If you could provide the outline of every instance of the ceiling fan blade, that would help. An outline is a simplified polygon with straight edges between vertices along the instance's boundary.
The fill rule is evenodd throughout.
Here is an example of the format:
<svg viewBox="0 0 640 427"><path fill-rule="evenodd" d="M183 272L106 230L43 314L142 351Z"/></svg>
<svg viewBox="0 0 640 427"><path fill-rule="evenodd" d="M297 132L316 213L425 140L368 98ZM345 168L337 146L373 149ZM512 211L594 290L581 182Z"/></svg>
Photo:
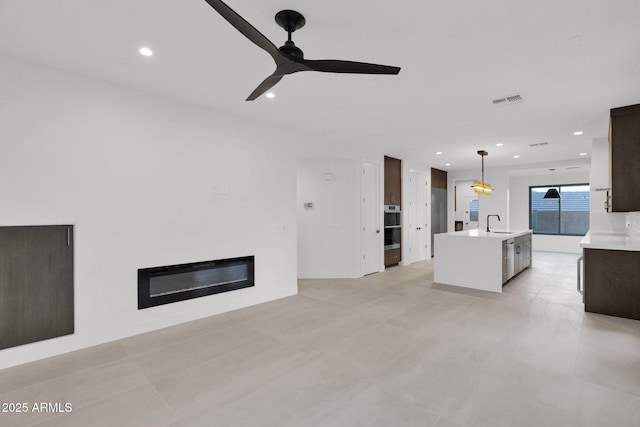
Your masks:
<svg viewBox="0 0 640 427"><path fill-rule="evenodd" d="M312 70L321 72L344 73L371 74L398 74L400 70L400 67L382 65L350 61L334 60L303 60L303 63Z"/></svg>
<svg viewBox="0 0 640 427"><path fill-rule="evenodd" d="M268 39L254 27L238 14L223 2L219 0L205 0L207 3L240 32L256 45L269 53L273 57L279 53L278 48Z"/></svg>
<svg viewBox="0 0 640 427"><path fill-rule="evenodd" d="M245 101L252 101L254 100L274 86L281 80L283 76L281 75L272 74L263 81L249 96Z"/></svg>

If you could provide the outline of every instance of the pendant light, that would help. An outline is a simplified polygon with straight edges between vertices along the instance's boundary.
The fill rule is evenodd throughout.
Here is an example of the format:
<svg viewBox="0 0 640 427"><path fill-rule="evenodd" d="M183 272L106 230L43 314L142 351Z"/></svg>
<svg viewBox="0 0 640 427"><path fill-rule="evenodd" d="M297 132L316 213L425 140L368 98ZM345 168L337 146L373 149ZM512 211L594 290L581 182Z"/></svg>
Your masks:
<svg viewBox="0 0 640 427"><path fill-rule="evenodd" d="M550 170L552 175L551 184L552 187L548 189L543 198L546 199L560 199L561 197L557 189L553 187L553 172L556 170L552 168L553 169L548 169Z"/></svg>
<svg viewBox="0 0 640 427"><path fill-rule="evenodd" d="M474 185L472 187L474 192L484 194L491 194L492 190L491 185L484 181L484 157L488 155L488 152L484 150L480 150L476 153L482 157L482 181L474 181Z"/></svg>

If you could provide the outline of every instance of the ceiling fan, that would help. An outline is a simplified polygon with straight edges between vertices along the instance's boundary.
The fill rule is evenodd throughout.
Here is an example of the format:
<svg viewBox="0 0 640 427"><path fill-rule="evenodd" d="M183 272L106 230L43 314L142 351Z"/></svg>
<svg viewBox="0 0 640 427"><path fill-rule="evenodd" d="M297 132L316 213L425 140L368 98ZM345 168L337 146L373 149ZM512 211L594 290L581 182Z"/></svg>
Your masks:
<svg viewBox="0 0 640 427"><path fill-rule="evenodd" d="M305 60L302 50L296 47L290 36L294 31L303 27L306 21L303 15L293 10L282 10L275 15L275 20L288 34L288 39L282 47L278 48L253 26L223 2L219 0L204 0L216 11L248 39L271 55L276 64L276 70L261 83L249 96L246 100L251 102L274 86L286 75L302 71L314 71L338 73L377 74L399 74L400 68L398 67L349 61L335 60Z"/></svg>

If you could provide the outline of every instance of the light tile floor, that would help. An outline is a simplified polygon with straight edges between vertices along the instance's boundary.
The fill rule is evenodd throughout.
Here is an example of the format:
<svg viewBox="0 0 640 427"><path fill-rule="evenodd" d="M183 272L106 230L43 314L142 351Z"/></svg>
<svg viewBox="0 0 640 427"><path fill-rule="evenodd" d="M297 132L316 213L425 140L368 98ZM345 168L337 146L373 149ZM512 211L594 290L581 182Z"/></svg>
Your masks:
<svg viewBox="0 0 640 427"><path fill-rule="evenodd" d="M299 281L299 295L0 371L0 402L72 402L72 413L0 413L0 425L77 426L433 426L640 426L640 322L585 313L580 296L575 289L576 255L534 252L533 266L506 285L501 295L433 283L432 260L357 279Z"/></svg>

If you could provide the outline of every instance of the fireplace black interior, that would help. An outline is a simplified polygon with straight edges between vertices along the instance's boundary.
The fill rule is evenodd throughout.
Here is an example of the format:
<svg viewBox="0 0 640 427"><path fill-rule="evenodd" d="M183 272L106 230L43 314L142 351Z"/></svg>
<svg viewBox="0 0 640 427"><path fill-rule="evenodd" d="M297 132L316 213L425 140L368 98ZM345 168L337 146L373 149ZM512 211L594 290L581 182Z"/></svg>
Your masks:
<svg viewBox="0 0 640 427"><path fill-rule="evenodd" d="M238 289L254 286L254 256L243 257L168 266L138 269L138 308L141 309Z"/></svg>

